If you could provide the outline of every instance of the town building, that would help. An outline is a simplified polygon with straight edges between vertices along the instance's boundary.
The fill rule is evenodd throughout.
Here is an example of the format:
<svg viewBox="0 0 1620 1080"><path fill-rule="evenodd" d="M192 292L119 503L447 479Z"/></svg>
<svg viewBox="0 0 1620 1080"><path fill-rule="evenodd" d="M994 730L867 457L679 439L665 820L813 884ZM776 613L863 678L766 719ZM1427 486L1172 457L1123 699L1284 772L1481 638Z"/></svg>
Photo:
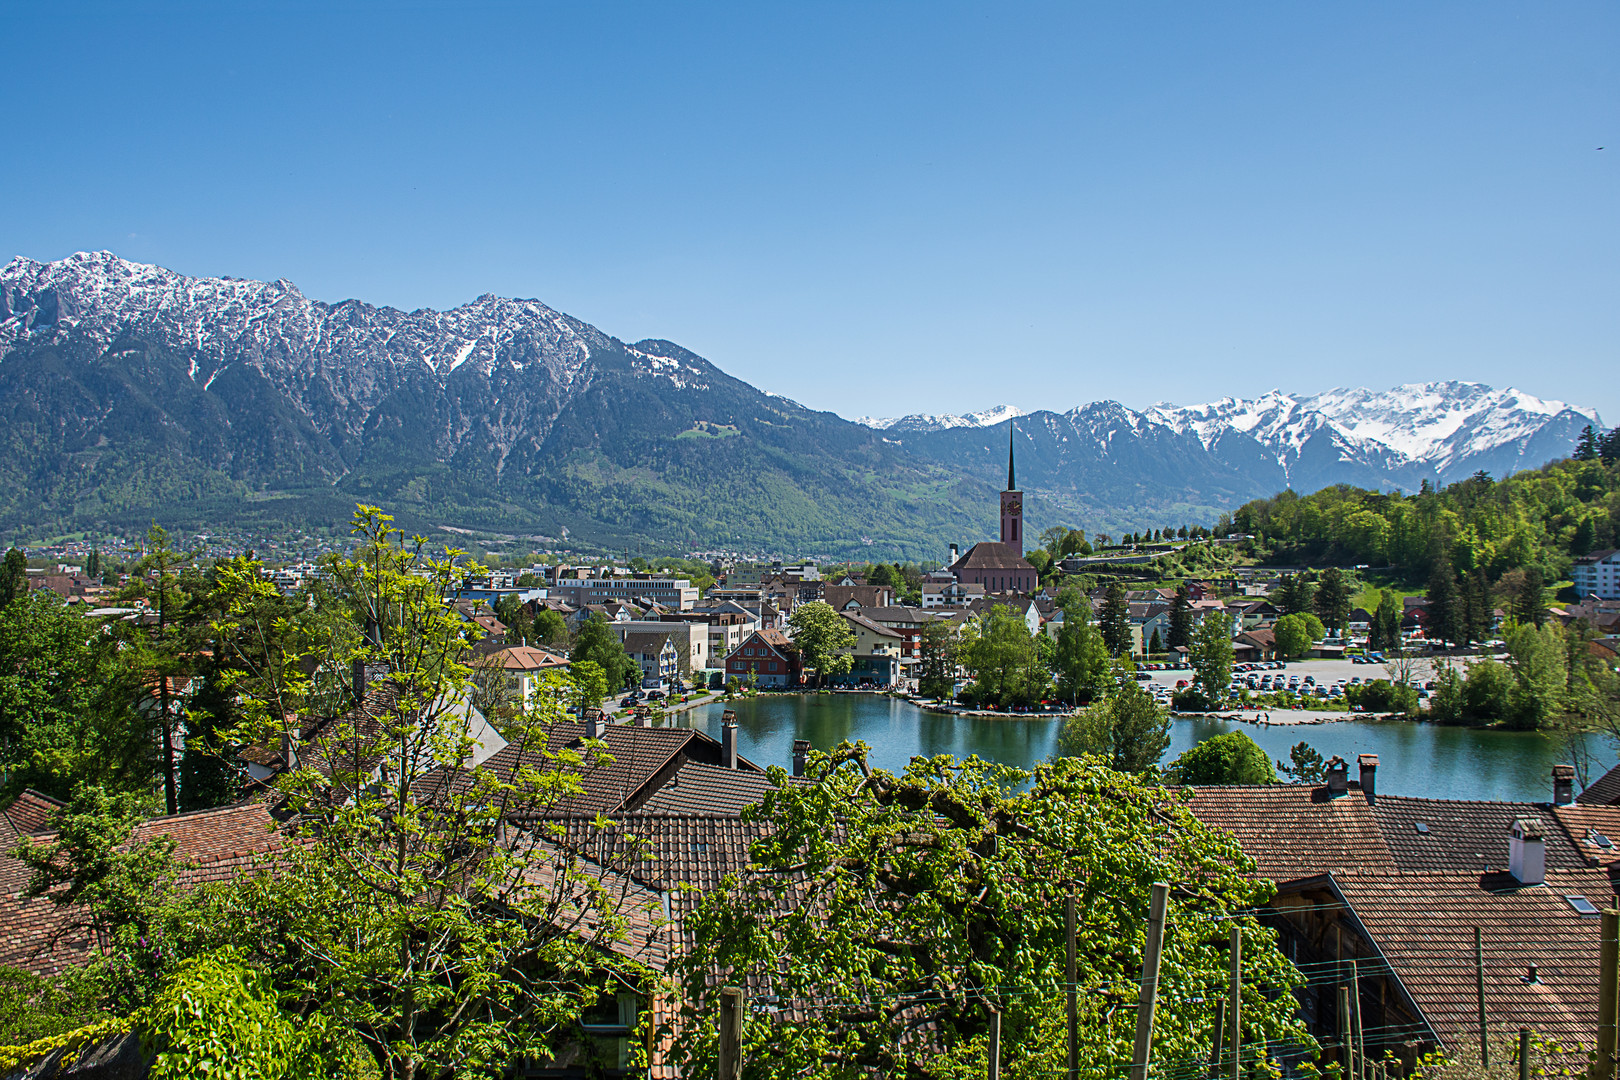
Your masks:
<svg viewBox="0 0 1620 1080"><path fill-rule="evenodd" d="M949 568L958 583L981 585L987 593L1032 593L1038 586L1038 576L1033 566L1024 559L1023 493L1016 487L1012 437L1010 433L1007 488L1000 495L1001 533L999 542L983 542L975 544L961 557L953 560Z"/></svg>
<svg viewBox="0 0 1620 1080"><path fill-rule="evenodd" d="M1601 599L1620 599L1620 549L1605 549L1575 558L1571 576L1575 591L1579 597L1596 596Z"/></svg>
<svg viewBox="0 0 1620 1080"><path fill-rule="evenodd" d="M558 578L549 594L578 605L604 604L610 601L652 601L674 611L689 611L698 601L700 592L686 579L667 578L638 573L625 576Z"/></svg>
<svg viewBox="0 0 1620 1080"><path fill-rule="evenodd" d="M529 646L510 646L494 652L476 662L479 666L500 671L508 693L514 701L527 705L542 684L569 666L569 661L564 657L540 648Z"/></svg>
<svg viewBox="0 0 1620 1080"><path fill-rule="evenodd" d="M677 615L665 615L657 619L638 619L615 622L609 627L624 643L630 634L647 633L662 633L669 636L677 652L677 672L687 679L709 667L709 627L703 622L684 619Z"/></svg>
<svg viewBox="0 0 1620 1080"><path fill-rule="evenodd" d="M772 687L798 686L803 681L803 664L798 650L781 630L773 628L762 628L755 631L727 656L724 669L727 678L746 682L752 675L758 685Z"/></svg>
<svg viewBox="0 0 1620 1080"><path fill-rule="evenodd" d="M622 641L626 654L640 669L643 680L670 681L680 674L678 650L673 640L673 630L662 630L657 632L630 632L623 635Z"/></svg>
<svg viewBox="0 0 1620 1080"><path fill-rule="evenodd" d="M855 637L855 644L849 651L852 656L851 671L840 681L853 685L869 684L879 687L894 686L900 681L902 669L903 635L871 620L858 612L847 611L841 613L848 622Z"/></svg>

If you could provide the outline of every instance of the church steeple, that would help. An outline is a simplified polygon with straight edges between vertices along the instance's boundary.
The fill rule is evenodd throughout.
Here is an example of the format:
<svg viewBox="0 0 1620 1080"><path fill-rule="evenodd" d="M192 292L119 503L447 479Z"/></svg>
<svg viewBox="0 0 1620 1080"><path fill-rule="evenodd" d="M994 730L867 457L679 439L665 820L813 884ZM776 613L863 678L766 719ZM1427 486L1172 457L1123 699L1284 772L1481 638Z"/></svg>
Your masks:
<svg viewBox="0 0 1620 1080"><path fill-rule="evenodd" d="M1009 423L1009 442L1007 491L1017 491L1014 468L1014 448L1015 420Z"/></svg>
<svg viewBox="0 0 1620 1080"><path fill-rule="evenodd" d="M1013 437L1015 425L1010 423L1007 489L1001 495L1001 543L1015 548L1021 556L1023 551L1022 506L1021 493L1017 490L1014 470Z"/></svg>

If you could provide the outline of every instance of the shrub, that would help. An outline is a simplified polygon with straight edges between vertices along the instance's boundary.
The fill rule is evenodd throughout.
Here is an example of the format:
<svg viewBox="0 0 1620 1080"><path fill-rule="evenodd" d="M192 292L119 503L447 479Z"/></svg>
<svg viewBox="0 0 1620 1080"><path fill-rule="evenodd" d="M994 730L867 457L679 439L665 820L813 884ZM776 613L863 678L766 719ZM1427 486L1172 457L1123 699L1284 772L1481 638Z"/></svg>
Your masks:
<svg viewBox="0 0 1620 1080"><path fill-rule="evenodd" d="M1187 784L1265 784L1278 782L1270 758L1245 732L1235 731L1212 738L1196 745L1183 753L1165 771L1173 782Z"/></svg>

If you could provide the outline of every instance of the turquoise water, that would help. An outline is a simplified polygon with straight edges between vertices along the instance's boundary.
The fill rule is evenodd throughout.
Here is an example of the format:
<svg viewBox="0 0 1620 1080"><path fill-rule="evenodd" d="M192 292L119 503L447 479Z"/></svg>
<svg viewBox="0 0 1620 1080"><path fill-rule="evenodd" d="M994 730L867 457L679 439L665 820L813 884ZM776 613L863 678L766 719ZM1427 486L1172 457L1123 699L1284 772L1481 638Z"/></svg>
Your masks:
<svg viewBox="0 0 1620 1080"><path fill-rule="evenodd" d="M1409 722L1350 721L1293 727L1263 727L1212 720L1175 720L1167 760L1199 741L1233 730L1244 730L1275 758L1287 759L1290 747L1306 740L1327 758L1337 754L1354 764L1357 753L1379 754L1378 786L1381 792L1425 797L1544 801L1551 797L1550 767L1563 759L1555 742L1535 733L1484 731ZM844 740L865 740L872 748L871 764L898 772L914 755L971 755L1026 767L1055 754L1059 721L1050 719L1006 720L950 716L926 712L906 702L877 695L838 694L834 695L767 695L726 705L710 704L677 716L675 723L696 728L718 738L723 708L734 708L738 716L740 753L761 765L790 766L792 741L807 738L818 749L827 749ZM1593 740L1594 776L1615 763L1615 749L1607 740Z"/></svg>

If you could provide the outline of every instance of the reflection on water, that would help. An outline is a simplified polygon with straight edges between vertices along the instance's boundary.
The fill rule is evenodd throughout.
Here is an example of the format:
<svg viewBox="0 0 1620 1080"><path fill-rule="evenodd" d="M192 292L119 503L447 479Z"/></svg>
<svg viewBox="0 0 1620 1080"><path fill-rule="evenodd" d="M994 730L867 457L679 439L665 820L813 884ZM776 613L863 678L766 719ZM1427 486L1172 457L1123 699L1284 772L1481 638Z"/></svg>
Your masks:
<svg viewBox="0 0 1620 1080"><path fill-rule="evenodd" d="M726 705L711 704L677 716L676 723L702 730L718 739L723 708L738 712L740 753L761 765L790 766L792 740L803 737L823 751L845 740L865 740L872 748L872 765L899 772L914 755L971 755L1027 767L1055 753L1059 721L1047 719L1005 720L949 716L925 712L907 702L876 695L839 694L835 695L767 695ZM1268 728L1213 720L1176 720L1172 730L1171 758L1198 742L1232 730L1244 730L1275 759L1287 760L1290 747L1300 740L1309 741L1325 758L1337 754L1354 764L1357 753L1379 754L1378 790L1386 793L1430 797L1546 801L1551 793L1550 769L1561 758L1556 744L1536 733L1482 731L1408 722L1349 721L1322 725ZM1606 741L1593 739L1594 758L1600 771L1615 762L1615 749Z"/></svg>

